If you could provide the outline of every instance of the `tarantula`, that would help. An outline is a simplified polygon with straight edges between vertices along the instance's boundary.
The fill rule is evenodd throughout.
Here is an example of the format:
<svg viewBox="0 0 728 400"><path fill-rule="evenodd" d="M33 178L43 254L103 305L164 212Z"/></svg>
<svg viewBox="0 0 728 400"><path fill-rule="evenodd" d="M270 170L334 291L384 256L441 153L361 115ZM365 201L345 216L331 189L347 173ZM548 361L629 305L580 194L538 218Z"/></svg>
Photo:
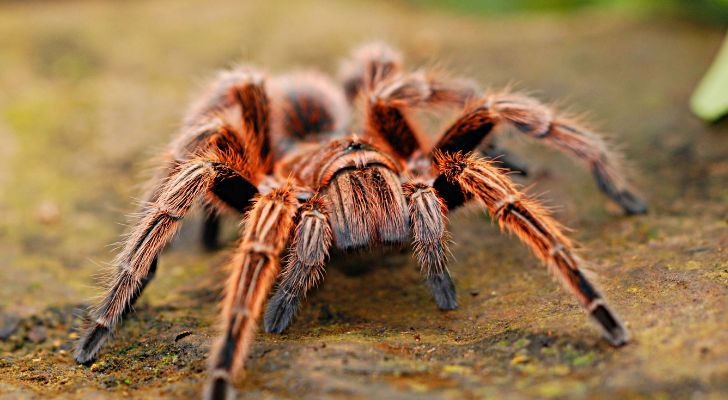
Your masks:
<svg viewBox="0 0 728 400"><path fill-rule="evenodd" d="M448 241L446 213L473 199L481 202L501 227L517 235L579 301L611 344L618 347L628 341L627 329L580 270L581 263L562 227L537 200L524 194L511 180L499 160L483 156L479 148L494 151L489 133L504 124L580 159L590 167L599 188L629 214L645 213L645 204L629 190L615 157L600 137L534 99L511 93L481 93L472 83L425 71L406 72L398 52L382 44L370 44L357 49L343 68L341 86L318 73L297 73L269 78L251 66L223 71L186 115L180 136L173 142L164 165L151 184L138 218L115 261L116 273L75 350L75 361L86 364L92 362L118 322L127 314L156 271L157 258L197 199L202 198L210 211L205 223L203 239L207 246L216 246L220 211L235 211L245 214L242 237L232 259L232 269L222 303L222 334L210 352L210 379L205 390L206 398L221 399L233 394L229 382L242 367L264 303L276 280L280 281L268 304L263 323L267 332L281 333L289 326L304 295L321 280L331 246L344 250L411 243L421 270L440 310L457 308L455 288L447 268ZM444 107L460 110L460 114L433 146L416 123L416 113ZM350 108L361 103L364 109L359 134L350 134ZM279 262L289 242L285 267L279 273Z"/></svg>

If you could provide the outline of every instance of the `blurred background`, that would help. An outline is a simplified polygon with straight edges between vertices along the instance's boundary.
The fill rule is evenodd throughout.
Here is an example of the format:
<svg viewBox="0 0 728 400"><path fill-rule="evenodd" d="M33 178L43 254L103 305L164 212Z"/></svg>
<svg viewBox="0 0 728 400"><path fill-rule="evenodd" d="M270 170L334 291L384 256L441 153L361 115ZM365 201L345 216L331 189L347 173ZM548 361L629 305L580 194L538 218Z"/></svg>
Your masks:
<svg viewBox="0 0 728 400"><path fill-rule="evenodd" d="M483 214L467 210L451 215L454 260L451 267L459 291L461 308L448 314L436 311L412 258L403 253L360 261L372 269L355 277L341 271L335 259L323 286L307 300L298 319L285 336L259 335L249 360L247 378L237 382L240 398L672 398L715 399L728 397L728 128L725 119L709 126L691 113L688 101L720 49L728 24L728 0L560 0L232 1L17 1L0 1L0 397L7 398L195 398L201 386L208 346L215 334L216 303L228 252L205 253L198 244L200 213L194 213L171 248L162 257L157 277L142 297L135 313L91 368L74 365L69 354L80 312L98 292L94 279L109 262L153 159L174 135L188 103L215 71L240 62L257 64L274 74L297 68L315 68L333 74L351 48L369 40L383 40L403 50L408 66L439 66L495 89L510 85L569 110L584 113L623 150L631 166L633 182L652 207L648 216L627 218L598 192L588 172L545 147L503 132L503 144L529 164L532 174L519 182L545 198L580 243L605 292L634 334L634 343L616 351L601 341L578 307L518 241L501 234ZM226 220L226 241L234 243L239 217Z"/></svg>

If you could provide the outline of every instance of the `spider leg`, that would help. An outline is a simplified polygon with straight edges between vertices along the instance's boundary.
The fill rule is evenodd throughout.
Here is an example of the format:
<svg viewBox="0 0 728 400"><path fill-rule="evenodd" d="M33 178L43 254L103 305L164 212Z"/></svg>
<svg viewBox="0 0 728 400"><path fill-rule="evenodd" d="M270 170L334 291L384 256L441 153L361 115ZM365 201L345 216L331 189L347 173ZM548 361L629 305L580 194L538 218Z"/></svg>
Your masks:
<svg viewBox="0 0 728 400"><path fill-rule="evenodd" d="M205 399L228 399L233 394L229 382L242 367L256 327L256 322L263 304L278 272L278 259L289 237L298 203L293 194L288 188L274 190L260 197L246 215L246 221L241 242L233 259L233 270L227 283L222 308L223 335L212 348L210 357L211 379L205 390Z"/></svg>
<svg viewBox="0 0 728 400"><path fill-rule="evenodd" d="M286 150L291 148L297 140L306 139L311 135L318 134L327 134L344 131L348 125L351 117L351 112L342 89L333 82L325 75L313 72L299 72L276 77L271 81L270 85L272 115L271 122L271 135L277 147Z"/></svg>
<svg viewBox="0 0 728 400"><path fill-rule="evenodd" d="M528 176L528 166L521 160L508 151L497 145L494 139L491 139L487 146L481 147L483 155L488 159L493 160L501 168L503 168L511 172L524 176Z"/></svg>
<svg viewBox="0 0 728 400"><path fill-rule="evenodd" d="M332 240L331 228L325 213L325 207L323 199L319 197L314 197L302 206L300 220L296 228L286 267L283 271L280 284L269 301L264 319L265 331L271 333L282 333L290 324L296 313L302 299L310 289L323 279L324 273L324 266Z"/></svg>
<svg viewBox="0 0 728 400"><path fill-rule="evenodd" d="M265 170L269 168L271 148L270 139L270 106L263 73L249 66L240 66L220 73L208 86L208 90L200 96L200 100L191 106L185 116L181 135L172 144L168 157L171 161L159 175L163 178L168 176L174 166L210 149L214 149L218 152L244 154L248 165L242 167L249 171ZM251 188L243 183L231 181L217 183L215 196L218 204L224 209L233 209L239 212L245 212L253 193L249 193ZM202 242L205 248L214 249L218 247L219 215L210 213L204 222L203 227Z"/></svg>
<svg viewBox="0 0 728 400"><path fill-rule="evenodd" d="M404 185L404 191L409 201L409 208L413 238L414 250L419 264L438 306L442 310L452 310L457 308L455 288L446 265L448 250L448 240L446 228L446 206L432 187L421 183L409 183Z"/></svg>
<svg viewBox="0 0 728 400"><path fill-rule="evenodd" d="M642 214L647 212L647 207L630 189L620 169L619 156L609 148L600 136L580 126L579 122L559 116L555 116L551 108L529 97L511 94L494 94L486 96L478 102L470 104L462 115L446 132L434 147L434 151L449 153L461 152L466 153L473 151L497 124L505 123L513 125L521 132L531 137L542 140L547 144L559 150L572 155L588 165L600 190L622 207L627 214Z"/></svg>
<svg viewBox="0 0 728 400"><path fill-rule="evenodd" d="M462 190L479 199L498 222L501 227L515 233L534 253L538 257L547 264L550 270L577 299L601 329L603 335L613 346L620 346L628 342L628 333L616 315L610 310L602 296L586 278L579 269L580 260L573 254L571 241L562 233L561 227L538 202L527 197L516 188L509 178L490 162L471 156L464 156L459 153L453 154L436 153L436 165L444 178L457 183Z"/></svg>
<svg viewBox="0 0 728 400"><path fill-rule="evenodd" d="M173 145L174 158L182 158L199 152L201 146L205 147L208 137L215 132L200 130L195 128L223 114L228 115L228 121L239 121L231 124L234 128L246 130L245 144L252 142L259 148L262 164L270 163L268 159L271 149L269 134L270 107L263 74L259 71L249 66L243 66L221 72L218 76L209 86L209 90L201 96L200 100L190 107L184 120L184 126L194 129L187 129Z"/></svg>
<svg viewBox="0 0 728 400"><path fill-rule="evenodd" d="M147 205L154 204L165 186L164 182L169 179L178 167L200 154L209 154L214 158L224 158L231 168L219 171L208 195L212 207L208 207L203 226L202 240L204 247L211 250L218 247L219 210L234 210L243 214L250 205L250 201L257 192L255 177L263 168L261 156L261 144L248 126L237 128L235 118L228 113L210 114L197 125L186 128L184 135L187 139L174 143L170 152L170 158L152 181L152 185L145 196Z"/></svg>
<svg viewBox="0 0 728 400"><path fill-rule="evenodd" d="M216 250L219 246L219 236L220 216L213 210L207 211L207 213L203 222L202 239L203 246L208 250Z"/></svg>
<svg viewBox="0 0 728 400"><path fill-rule="evenodd" d="M400 52L382 43L369 43L355 49L349 59L344 61L340 69L339 75L344 87L346 97L352 104L361 93L371 91L379 83L399 73L402 68L402 56Z"/></svg>
<svg viewBox="0 0 728 400"><path fill-rule="evenodd" d="M352 104L358 97L365 97L366 105L365 127L366 133L378 138L389 144L392 150L405 158L410 157L416 150L421 150L424 138L410 114L412 108L425 105L432 106L462 104L475 93L472 83L454 80L446 81L432 74L420 72L409 74L402 74L402 57L399 52L381 43L369 43L355 50L349 60L344 62L339 74L347 97Z"/></svg>
<svg viewBox="0 0 728 400"><path fill-rule="evenodd" d="M412 117L412 111L417 108L428 107L434 108L451 105L464 105L475 93L475 89L470 82L456 80L445 80L435 75L421 72L403 75L382 82L375 87L367 100L365 119L365 133L379 139L390 145L391 149L403 158L410 158L416 151L430 148L424 136Z"/></svg>
<svg viewBox="0 0 728 400"><path fill-rule="evenodd" d="M263 166L255 164L260 161L254 154L258 151L254 145L242 143L240 136L230 128L224 127L209 139L210 145L214 152L221 153L223 158L229 163L232 168L218 171L208 194L208 199L211 206L207 208L207 212L203 225L202 239L204 247L209 250L213 250L219 247L219 241L220 211L230 209L243 213L248 209L254 196L259 192L255 185L257 172L261 170Z"/></svg>
<svg viewBox="0 0 728 400"><path fill-rule="evenodd" d="M78 343L74 356L78 363L87 363L92 361L119 321L131 310L131 306L155 272L157 263L157 256L165 244L169 242L194 201L208 190L219 176L231 175L237 173L224 163L203 159L196 159L180 165L166 182L157 197L155 202L144 209L138 222L129 235L122 250L114 261L117 269L105 296L92 314L93 321Z"/></svg>

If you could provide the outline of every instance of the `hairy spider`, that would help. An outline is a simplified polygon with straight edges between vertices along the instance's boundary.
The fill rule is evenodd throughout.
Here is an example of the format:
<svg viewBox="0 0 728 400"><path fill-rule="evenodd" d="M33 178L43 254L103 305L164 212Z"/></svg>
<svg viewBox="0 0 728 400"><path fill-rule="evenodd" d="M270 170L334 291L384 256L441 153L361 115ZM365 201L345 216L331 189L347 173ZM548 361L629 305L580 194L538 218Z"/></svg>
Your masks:
<svg viewBox="0 0 728 400"><path fill-rule="evenodd" d="M517 235L579 301L611 344L618 347L628 341L628 331L579 269L581 264L561 226L538 201L520 191L497 160L479 155L479 146L492 153L495 149L488 135L498 125L511 125L527 136L538 139L583 161L591 170L600 189L630 214L645 213L646 207L628 188L614 155L600 137L534 99L511 93L480 93L473 84L429 72L404 72L399 53L379 43L360 47L342 69L342 87L317 73L297 73L269 78L250 66L222 72L185 118L181 133L171 146L168 157L146 195L141 214L115 260L116 272L74 354L79 364L92 362L118 322L125 316L155 273L160 250L169 242L196 199L202 198L210 212L205 222L203 241L210 248L216 246L219 212L236 211L245 214L242 237L235 251L222 305L222 334L210 353L210 380L205 390L206 398L221 399L231 395L230 381L242 367L264 303L277 278L279 283L268 304L263 323L266 331L280 333L288 327L305 293L322 280L330 247L346 250L412 241L417 260L440 310L457 308L455 289L446 265L448 249L446 213L472 199L481 202L501 227ZM459 116L433 146L415 123L415 112L443 107L461 110ZM363 102L363 126L357 135L349 134L351 107ZM289 242L284 270L279 273L279 262Z"/></svg>

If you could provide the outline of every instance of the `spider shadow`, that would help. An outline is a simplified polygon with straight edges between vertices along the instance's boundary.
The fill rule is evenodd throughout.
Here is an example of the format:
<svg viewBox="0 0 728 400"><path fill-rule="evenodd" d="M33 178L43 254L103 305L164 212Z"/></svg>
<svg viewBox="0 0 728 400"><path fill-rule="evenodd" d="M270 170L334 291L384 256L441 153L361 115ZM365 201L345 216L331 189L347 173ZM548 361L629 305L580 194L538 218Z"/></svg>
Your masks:
<svg viewBox="0 0 728 400"><path fill-rule="evenodd" d="M378 269L384 269L388 271L399 270L410 263L412 250L410 245L402 245L400 246L381 246L370 248L365 248L347 251L335 249L331 252L330 258L327 264L327 269L333 269L349 277L355 277L373 273Z"/></svg>
<svg viewBox="0 0 728 400"><path fill-rule="evenodd" d="M433 313L439 312L411 253L411 245L366 248L350 251L333 250L326 266L326 276L317 286L310 291L302 302L294 322L288 329L287 333L296 335L305 333L322 326L327 326L336 330L338 326L384 329L398 329L407 324L409 314L424 307ZM391 325L400 319L402 326Z"/></svg>

